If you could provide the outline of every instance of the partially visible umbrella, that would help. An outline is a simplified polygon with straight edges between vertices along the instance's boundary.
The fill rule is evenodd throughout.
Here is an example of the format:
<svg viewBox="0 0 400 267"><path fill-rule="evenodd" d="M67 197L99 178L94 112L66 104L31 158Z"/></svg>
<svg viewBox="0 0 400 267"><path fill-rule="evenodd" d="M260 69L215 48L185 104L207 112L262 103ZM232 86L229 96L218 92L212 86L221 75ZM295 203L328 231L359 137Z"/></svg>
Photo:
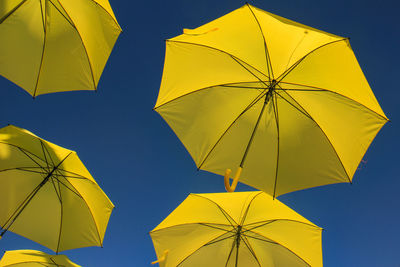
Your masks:
<svg viewBox="0 0 400 267"><path fill-rule="evenodd" d="M102 72L114 45L121 31L108 0L0 0L0 74L21 87L34 97L38 95L55 92L82 90L96 90Z"/></svg>
<svg viewBox="0 0 400 267"><path fill-rule="evenodd" d="M200 169L226 176L228 191L230 173L227 169L237 169L232 190L242 170L240 181L275 196L302 189L334 183L351 182L358 165L371 142L387 120L359 66L348 39L312 28L267 12L247 4L241 8L193 30L184 30L183 34L167 40L163 77L155 109L167 122L182 142Z"/></svg>
<svg viewBox="0 0 400 267"><path fill-rule="evenodd" d="M11 125L0 129L0 224L1 228L0 237L4 235L7 231L11 231L41 244L57 252L70 249L91 246L102 246L105 233L109 218L114 207L110 200L101 189L80 160L75 152L61 147L44 140L25 130Z"/></svg>
<svg viewBox="0 0 400 267"><path fill-rule="evenodd" d="M6 251L1 260L0 261L0 267L16 266L27 267L41 267L45 266L50 267L81 267L69 260L67 256L63 255L50 255L40 251L32 250L15 250L13 251Z"/></svg>
<svg viewBox="0 0 400 267"><path fill-rule="evenodd" d="M165 267L176 266L240 266L244 267L261 266L322 266L321 228L306 219L282 203L263 192L255 192L222 193L204 194L191 194L162 222L150 233L155 249L160 265Z"/></svg>

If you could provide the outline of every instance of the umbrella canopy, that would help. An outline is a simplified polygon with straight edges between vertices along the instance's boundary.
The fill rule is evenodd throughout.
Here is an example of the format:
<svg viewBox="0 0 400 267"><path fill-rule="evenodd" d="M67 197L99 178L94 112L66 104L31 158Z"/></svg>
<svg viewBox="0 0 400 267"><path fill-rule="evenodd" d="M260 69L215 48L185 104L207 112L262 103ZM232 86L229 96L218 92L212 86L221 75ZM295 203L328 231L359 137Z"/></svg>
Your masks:
<svg viewBox="0 0 400 267"><path fill-rule="evenodd" d="M349 39L324 32L269 13L248 4L224 16L193 30L184 30L183 34L166 41L166 55L162 82L155 109L166 121L180 139L193 158L198 168L223 175L227 168L244 168L240 181L276 196L296 190L333 183L351 182L358 165L374 137L387 120L364 76L349 43Z"/></svg>
<svg viewBox="0 0 400 267"><path fill-rule="evenodd" d="M57 252L70 249L91 246L102 246L104 236L109 218L114 207L112 203L101 189L80 160L75 152L58 146L42 139L28 131L14 126L8 126L0 130L0 225L3 229L0 233L0 238L8 230L37 242Z"/></svg>
<svg viewBox="0 0 400 267"><path fill-rule="evenodd" d="M159 225L150 233L158 258L165 258L160 262L161 266L261 266L322 266L321 229L282 203L263 192L255 192L222 193L204 194L190 194L186 200L182 203Z"/></svg>
<svg viewBox="0 0 400 267"><path fill-rule="evenodd" d="M80 267L80 266L70 261L67 256L63 255L50 255L40 251L32 250L17 250L13 251L6 251L1 260L0 261L0 267L14 266L29 267L41 267L45 266L52 267L56 266L57 267Z"/></svg>
<svg viewBox="0 0 400 267"><path fill-rule="evenodd" d="M34 97L38 95L47 93L77 90L96 90L103 69L114 45L121 31L108 0L80 0L76 1L62 0L1 0L0 7L0 74L21 87Z"/></svg>

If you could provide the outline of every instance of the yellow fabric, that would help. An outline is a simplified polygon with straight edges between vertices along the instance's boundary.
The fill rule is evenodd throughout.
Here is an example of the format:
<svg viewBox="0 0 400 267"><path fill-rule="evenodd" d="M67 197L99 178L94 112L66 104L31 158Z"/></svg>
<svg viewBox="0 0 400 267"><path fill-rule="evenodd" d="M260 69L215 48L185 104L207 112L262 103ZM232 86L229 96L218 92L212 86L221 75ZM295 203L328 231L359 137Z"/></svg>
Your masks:
<svg viewBox="0 0 400 267"><path fill-rule="evenodd" d="M235 266L237 250L238 252L238 266L322 266L321 229L282 203L263 192L255 192L218 193L210 194L191 194L162 222L156 228L150 232L157 256L161 257L167 249L168 255L165 261L161 262L159 266ZM238 248L235 242L238 226L242 227L240 243Z"/></svg>
<svg viewBox="0 0 400 267"><path fill-rule="evenodd" d="M9 230L39 243L57 252L75 248L91 246L102 246L104 236L109 218L114 207L80 160L75 152L58 146L42 139L23 129L13 126L8 126L0 130L0 204L0 225L4 230L10 226ZM38 186L51 173L49 180L43 185L21 213L11 225L11 220L27 200L29 195L33 193ZM56 167L55 171L50 173Z"/></svg>
<svg viewBox="0 0 400 267"><path fill-rule="evenodd" d="M80 266L70 261L67 256L63 255L50 255L40 251L32 250L15 250L13 251L6 251L0 261L0 267L14 266L29 267L41 267L45 266L52 267L56 266L71 267L80 267Z"/></svg>
<svg viewBox="0 0 400 267"><path fill-rule="evenodd" d="M121 31L114 14L107 0L80 0L76 1L58 0L1 0L0 5L0 35L2 36L0 44L0 74L21 87L33 96L55 92L78 90L96 90L102 72L113 47Z"/></svg>
<svg viewBox="0 0 400 267"><path fill-rule="evenodd" d="M193 158L198 168L223 175L226 169L236 170L240 165L258 118L262 110L261 119L243 165L243 172L239 181L276 196L297 190L323 185L351 181L359 163L373 139L387 120L365 78L350 46L348 39L318 30L264 11L250 5L245 6L193 30L185 30L183 34L168 40L166 44L166 56L162 81L155 109L171 127ZM263 111L263 106L269 91L271 95Z"/></svg>

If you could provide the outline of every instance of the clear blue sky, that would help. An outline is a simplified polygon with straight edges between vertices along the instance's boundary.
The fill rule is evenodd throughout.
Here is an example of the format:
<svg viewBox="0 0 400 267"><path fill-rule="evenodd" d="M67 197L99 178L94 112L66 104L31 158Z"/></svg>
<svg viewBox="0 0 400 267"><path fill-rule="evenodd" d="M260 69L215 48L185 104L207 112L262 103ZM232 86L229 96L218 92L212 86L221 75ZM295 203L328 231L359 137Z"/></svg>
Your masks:
<svg viewBox="0 0 400 267"><path fill-rule="evenodd" d="M164 219L190 192L203 193L224 191L222 178L212 174L196 170L195 164L171 130L158 114L151 110L155 103L161 78L165 48L164 40L181 34L183 28L194 28L242 6L245 2L233 0L125 1L112 0L111 4L119 22L124 31L119 38L100 81L98 92L71 92L39 96L34 100L25 91L0 76L0 126L5 126L9 123L29 130L43 138L59 145L76 151L91 173L116 206L109 223L104 242L104 248L84 248L64 252L74 261L83 266L101 267L118 266L148 266L156 257L148 232ZM252 1L250 4L279 15L341 36L351 37L351 45L370 84L385 113L391 120L380 132L364 157L365 162L357 171L352 184L339 184L305 190L278 197L286 204L316 224L326 229L323 233L324 266L399 266L400 206L399 152L400 148L399 128L400 114L399 104L400 94L398 78L400 71L399 59L400 33L398 25L398 14L399 4L393 0L370 1L346 0L329 1L293 0L275 1ZM25 249L36 249L51 253L48 249L8 232L0 242L0 250ZM249 190L248 186L240 186L238 190Z"/></svg>

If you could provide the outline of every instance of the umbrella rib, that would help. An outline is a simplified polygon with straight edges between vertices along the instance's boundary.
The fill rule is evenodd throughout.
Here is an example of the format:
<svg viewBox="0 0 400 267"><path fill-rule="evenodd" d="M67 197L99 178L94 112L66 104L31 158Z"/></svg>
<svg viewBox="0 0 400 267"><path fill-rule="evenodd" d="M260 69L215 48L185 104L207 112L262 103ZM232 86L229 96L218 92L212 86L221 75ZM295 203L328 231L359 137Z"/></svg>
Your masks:
<svg viewBox="0 0 400 267"><path fill-rule="evenodd" d="M264 226L272 223L276 221L277 220L271 220L269 221L262 222L258 222L256 223L261 223L263 224L248 229L244 227L246 226L243 226L243 229L246 229L242 232L245 233L253 230Z"/></svg>
<svg viewBox="0 0 400 267"><path fill-rule="evenodd" d="M40 3L41 9L40 7L42 19L43 25L44 37L42 51L40 63L37 77L34 91L33 96L34 98L36 95L36 94L38 86L42 68L45 51L47 36L47 18L46 14L43 14L42 1L40 1ZM45 13L47 13L47 1L45 1Z"/></svg>
<svg viewBox="0 0 400 267"><path fill-rule="evenodd" d="M65 267L63 265L59 265L51 263L47 263L47 262L45 263L33 260L31 261L24 261L23 264L28 263L35 263L48 267L48 264L52 265L56 265L56 267L63 266L61 267ZM3 266L6 267L18 265L22 264L20 263L12 263L14 264L10 264Z"/></svg>
<svg viewBox="0 0 400 267"><path fill-rule="evenodd" d="M61 207L60 214L61 212L60 219L60 226L59 235L58 239L56 252L57 252L58 254L60 245L62 232L63 220L63 205L61 189L59 180L57 178L59 192L60 194L59 198L60 200Z"/></svg>
<svg viewBox="0 0 400 267"><path fill-rule="evenodd" d="M78 175L74 176L74 175L63 174L59 174L61 175L65 178L78 179L85 180L87 180L91 181L86 177ZM67 171L63 170L60 169L60 171L66 172L68 173Z"/></svg>
<svg viewBox="0 0 400 267"><path fill-rule="evenodd" d="M87 180L93 183L93 181L92 181L86 177L80 176L79 175L77 176L63 174L59 174L61 175L65 178L75 179L86 180ZM63 171L65 170L61 170L59 171Z"/></svg>
<svg viewBox="0 0 400 267"><path fill-rule="evenodd" d="M6 14L1 18L0 19L0 24L1 24L14 13L26 2L28 1L26 0L22 0L21 2Z"/></svg>
<svg viewBox="0 0 400 267"><path fill-rule="evenodd" d="M247 230L243 232L249 231L253 231L252 230L266 225L270 223L282 221L286 221L298 223L302 224L315 228L320 229L324 229L322 228L317 226L309 223L296 220L290 219L275 219L271 220L261 221L245 225L242 227L252 225L260 223L262 223L263 224L250 229L245 229Z"/></svg>
<svg viewBox="0 0 400 267"><path fill-rule="evenodd" d="M269 243L278 245L289 251L291 253L306 264L306 265L311 267L311 265L298 255L294 252L285 246L276 241L266 237L260 233L254 232L256 234L268 240L263 240L263 239L247 235L246 236L251 238L259 240L264 242L268 242ZM272 241L267 241L270 240Z"/></svg>
<svg viewBox="0 0 400 267"><path fill-rule="evenodd" d="M326 46L332 44L342 41L346 41L349 39L347 38L342 38L344 39L337 40L330 42L324 44L312 50L305 55L297 61L287 69L276 79L278 83L279 82L281 81L294 69L308 56L312 53L316 51L321 48Z"/></svg>
<svg viewBox="0 0 400 267"><path fill-rule="evenodd" d="M66 178L62 175L58 174L59 175L55 175L58 182L63 185L63 186L69 190L73 193L76 194L79 198L83 198L80 194L76 192L65 184L65 183L62 182L56 177L59 176L63 177L68 183L72 185L68 180L69 179L65 179Z"/></svg>
<svg viewBox="0 0 400 267"><path fill-rule="evenodd" d="M58 192L55 184L54 181L54 179L51 179L52 184L58 198L61 204L61 195L60 197L61 191L59 194L59 190Z"/></svg>
<svg viewBox="0 0 400 267"><path fill-rule="evenodd" d="M244 221L243 217L246 217L247 216L248 208L248 204L247 207L244 203L244 205L242 205L239 217L240 225L242 226ZM245 203L246 203L249 198L252 197L251 201L250 202L254 199L254 194L250 194L245 198L247 199L242 202Z"/></svg>
<svg viewBox="0 0 400 267"><path fill-rule="evenodd" d="M73 28L75 26L72 23L72 19L65 16L60 10L53 2L53 0L48 0L52 5L66 20ZM57 1L61 6L61 4L58 0L54 0Z"/></svg>
<svg viewBox="0 0 400 267"><path fill-rule="evenodd" d="M281 245L279 244L274 241L272 241L264 239L258 237L250 236L252 235L243 234L247 239L247 237L251 238L265 242L277 245Z"/></svg>
<svg viewBox="0 0 400 267"><path fill-rule="evenodd" d="M84 179L88 180L93 183L89 178L74 172L69 171L61 168L56 169L59 171L65 172L66 174L70 174L72 175L59 174L61 175L65 178L71 178L80 179Z"/></svg>
<svg viewBox="0 0 400 267"><path fill-rule="evenodd" d="M229 85L245 83L250 83L248 82L232 82L234 83L219 84L197 89L188 93L182 95L166 102L158 106L153 108L155 110L178 99L179 99L197 92L205 90L212 89L215 87L226 87L243 89L247 89L249 87L244 87L236 86L238 87L228 86ZM267 89L265 88L259 88L262 89ZM256 82L258 81L253 81ZM263 80L262 82L264 83Z"/></svg>
<svg viewBox="0 0 400 267"><path fill-rule="evenodd" d="M0 172L3 172L13 170L25 171L28 172L41 174L45 174L46 172L35 171L33 170L28 170L28 168L37 168L44 169L40 167L18 167L14 168L4 169L0 170Z"/></svg>
<svg viewBox="0 0 400 267"><path fill-rule="evenodd" d="M94 223L96 227L95 227L99 238L100 246L103 247L103 243L101 239L99 231L96 220L95 219L92 211L90 207L86 201L83 197L82 195L81 197L82 199L85 203L89 211L89 213L90 213ZM76 192L79 192L74 186L71 182L70 184L73 188L74 190L75 188Z"/></svg>
<svg viewBox="0 0 400 267"><path fill-rule="evenodd" d="M207 246L212 245L217 243L231 238L236 236L237 235L235 232L235 234L228 236L218 240L212 241L204 245L205 246Z"/></svg>
<svg viewBox="0 0 400 267"><path fill-rule="evenodd" d="M251 246L250 242L248 241L246 235L241 234L240 237L250 252L257 262L260 267L262 266L257 257L252 247Z"/></svg>
<svg viewBox="0 0 400 267"><path fill-rule="evenodd" d="M225 135L230 129L237 121L241 116L253 106L266 94L266 92L262 92L241 112L233 121L228 127L222 134L211 149L206 155L202 162L199 164L198 168L199 170L208 158L209 156L222 139Z"/></svg>
<svg viewBox="0 0 400 267"><path fill-rule="evenodd" d="M291 54L285 67L286 70L293 56L295 51L296 51L299 46L303 41L306 36L306 34L309 32L305 31L305 34L303 36L299 41L296 46L293 50Z"/></svg>
<svg viewBox="0 0 400 267"><path fill-rule="evenodd" d="M306 85L302 84L285 82L280 82L284 84L288 84L306 87L315 89L316 90L298 89L289 89L281 88L282 90L295 91L314 91L327 92L338 95L342 97L358 104L368 110L377 115L381 118L388 121L388 119L370 108L359 102L349 97L329 89L313 86Z"/></svg>
<svg viewBox="0 0 400 267"><path fill-rule="evenodd" d="M48 258L58 267L67 267L65 265L61 265L56 263L55 260L54 261L52 257Z"/></svg>
<svg viewBox="0 0 400 267"><path fill-rule="evenodd" d="M0 141L0 144L3 144L8 145L14 147L18 149L30 159L40 167L44 169L42 166L31 157L28 154L28 153L40 160L43 161L44 161L43 159L27 150L23 148L13 144Z"/></svg>
<svg viewBox="0 0 400 267"><path fill-rule="evenodd" d="M269 81L271 81L270 77L272 73L272 79L274 79L274 77L271 60L270 58L269 51L267 45L265 36L262 29L259 21L257 17L253 11L251 7L247 2L246 4L248 8L249 8L257 23L259 29L263 38L264 44L264 48L266 59Z"/></svg>
<svg viewBox="0 0 400 267"><path fill-rule="evenodd" d="M70 173L71 173L64 169L57 169L57 174L67 180L66 178L76 179L87 180L91 182L92 182L91 180L86 177L82 176L81 176L78 174L72 173L72 174L77 176L67 175ZM63 174L66 173L67 173L67 174Z"/></svg>
<svg viewBox="0 0 400 267"><path fill-rule="evenodd" d="M347 177L350 184L352 184L352 182L349 175L346 170L342 161L333 145L327 135L319 125L307 111L308 116L307 117L312 120L315 124L320 130L323 134L327 140L331 147L338 159ZM286 92L283 90L294 102L306 112L306 111L303 106L302 106L287 92ZM304 114L303 112L302 114Z"/></svg>
<svg viewBox="0 0 400 267"><path fill-rule="evenodd" d="M248 213L250 207L256 197L263 193L264 192L259 192L252 197L254 198L252 198L247 206L246 210L240 222L240 225L243 225Z"/></svg>
<svg viewBox="0 0 400 267"><path fill-rule="evenodd" d="M150 233L155 233L160 231L165 230L176 227L176 226L180 226L191 225L198 224L203 226L207 226L211 228L213 228L217 229L219 228L214 227L210 227L209 225L204 225L207 224L212 224L210 223L202 223L196 222L198 223L186 223L178 224L171 226L166 227L159 229L150 231ZM217 224L213 223L216 225L221 225L230 227L234 227L234 226L226 224ZM228 232L230 231L223 230L224 231ZM223 229L220 229L221 230Z"/></svg>
<svg viewBox="0 0 400 267"><path fill-rule="evenodd" d="M280 83L283 84L294 85L306 87L316 89L324 90L328 90L328 89L320 87L308 85L298 83L288 82L281 81ZM283 88L282 88L282 90L287 90Z"/></svg>
<svg viewBox="0 0 400 267"><path fill-rule="evenodd" d="M208 223L197 223L203 226L209 227L215 229L223 231L229 232L232 230L227 230L219 227L213 226L212 226L211 222L210 224ZM230 224L229 226L231 226Z"/></svg>
<svg viewBox="0 0 400 267"><path fill-rule="evenodd" d="M226 262L225 267L227 267L229 262L229 260L232 254L233 250L235 247L235 240L232 244L232 246Z"/></svg>
<svg viewBox="0 0 400 267"><path fill-rule="evenodd" d="M205 45L201 44L194 43L182 41L170 40L171 39L165 41L167 42L171 42L185 44L199 46L207 48L218 51L230 56L230 57L235 58L238 60L239 60L249 66L255 70L259 73L268 78L269 79L271 78L269 77L261 71L256 68L253 66L249 64L245 61L227 52L220 49Z"/></svg>
<svg viewBox="0 0 400 267"><path fill-rule="evenodd" d="M325 90L313 89L307 90L309 89L303 89L287 88L278 88L280 89L276 89L279 90L292 91L307 92L318 92L327 91Z"/></svg>
<svg viewBox="0 0 400 267"><path fill-rule="evenodd" d="M220 87L234 88L247 89L257 89L259 91L267 89L266 87L262 87L250 86L238 86L224 85L220 85Z"/></svg>
<svg viewBox="0 0 400 267"><path fill-rule="evenodd" d="M44 170L45 170L43 166L42 166L30 156L28 154L23 148L17 147L18 149L30 159L41 168ZM39 156L38 158L40 159Z"/></svg>
<svg viewBox="0 0 400 267"><path fill-rule="evenodd" d="M114 17L101 5L95 1L93 0L89 0L92 2L99 6L99 7L105 11L105 14L106 12L118 27L120 30L121 32L122 30L120 26ZM60 0L56 0L58 1Z"/></svg>
<svg viewBox="0 0 400 267"><path fill-rule="evenodd" d="M202 245L198 248L194 250L194 251L190 253L177 264L176 266L179 266L180 265L185 261L191 256L202 248L206 246L208 243L213 241L217 239L226 234L227 233L224 233L212 239L206 243Z"/></svg>
<svg viewBox="0 0 400 267"><path fill-rule="evenodd" d="M215 244L216 243L220 242L233 237L236 236L236 232L235 234L231 235L228 236L218 240L216 240L217 238L214 239L214 240L207 243L203 245L203 247ZM224 234L223 234L220 236L218 238L226 234L225 232ZM231 231L226 233L230 233L231 232L235 230L233 230Z"/></svg>
<svg viewBox="0 0 400 267"><path fill-rule="evenodd" d="M251 71L242 64L239 59L234 56L231 55L231 58L235 61L247 71L260 81L262 83L266 86L268 87L268 85L261 79ZM269 76L268 79L270 79Z"/></svg>
<svg viewBox="0 0 400 267"><path fill-rule="evenodd" d="M43 141L42 143L42 140L39 139L41 146L44 158L45 163L46 161L47 168L49 168L49 163L45 153ZM53 164L54 166L54 162L52 162ZM49 158L51 159L50 155ZM46 150L47 152L47 149Z"/></svg>
<svg viewBox="0 0 400 267"><path fill-rule="evenodd" d="M81 35L79 31L73 21L69 14L64 7L61 2L58 1L58 2L72 23L71 25L76 31L78 35L85 52L89 65L91 73L93 85L94 85L94 90L97 91L97 88L95 80L94 75L92 64L90 60L88 52L86 47L84 43Z"/></svg>
<svg viewBox="0 0 400 267"><path fill-rule="evenodd" d="M235 267L239 266L238 265L239 250L240 240L237 236L234 242L236 241L236 250L235 263Z"/></svg>
<svg viewBox="0 0 400 267"><path fill-rule="evenodd" d="M231 222L229 219L229 218L237 225L239 224L223 209L219 204L212 200L203 196L196 194L191 194L191 195L206 199L207 200L213 203L220 209L222 213L231 225L233 227L235 227Z"/></svg>
<svg viewBox="0 0 400 267"><path fill-rule="evenodd" d="M56 164L52 158L50 152L47 148L44 143L41 139L39 139L43 148L44 148L48 155L48 157L53 165L54 166L58 165L57 166L57 170L60 165L60 163ZM60 162L62 162L73 152L71 152ZM47 159L45 156L46 162L47 164Z"/></svg>
<svg viewBox="0 0 400 267"><path fill-rule="evenodd" d="M279 164L280 148L280 137L279 122L279 118L277 102L276 94L274 94L272 98L273 109L275 117L276 124L277 130L277 159L276 163L275 180L274 187L273 198L277 197L276 196L276 189L278 177Z"/></svg>
<svg viewBox="0 0 400 267"><path fill-rule="evenodd" d="M290 105L294 108L300 112L305 116L311 119L312 119L309 114L299 108L294 105L280 94L277 92L275 93L278 95ZM284 89L283 91L285 92Z"/></svg>

